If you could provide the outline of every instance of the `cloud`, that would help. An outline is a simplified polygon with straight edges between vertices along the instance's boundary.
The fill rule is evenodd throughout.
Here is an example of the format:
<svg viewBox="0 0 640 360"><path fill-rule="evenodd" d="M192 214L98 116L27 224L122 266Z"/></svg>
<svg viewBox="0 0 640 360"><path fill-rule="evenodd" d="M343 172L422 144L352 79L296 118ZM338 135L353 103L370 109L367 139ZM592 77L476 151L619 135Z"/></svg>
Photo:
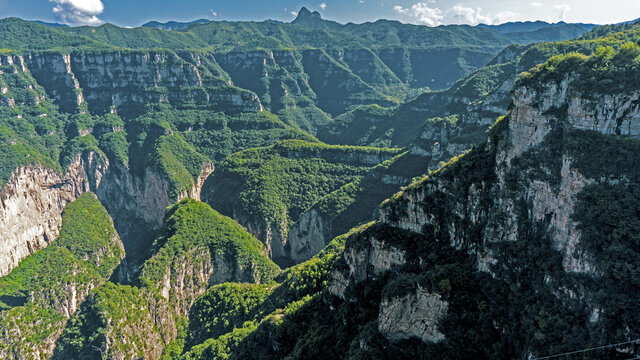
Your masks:
<svg viewBox="0 0 640 360"><path fill-rule="evenodd" d="M487 16L481 14L481 8L474 9L469 7L465 7L461 4L459 4L446 11L445 16L454 20L453 22L474 25L481 23L491 24L492 22L491 18Z"/></svg>
<svg viewBox="0 0 640 360"><path fill-rule="evenodd" d="M544 6L544 4L539 2L533 2L529 3L529 6L534 7L540 7Z"/></svg>
<svg viewBox="0 0 640 360"><path fill-rule="evenodd" d="M324 2L320 4L319 7L323 10L325 10L327 6L328 5Z"/></svg>
<svg viewBox="0 0 640 360"><path fill-rule="evenodd" d="M496 14L483 14L481 8L476 8L466 7L461 4L456 5L444 12L438 8L430 8L426 2L419 2L410 7L394 6L393 10L398 13L415 19L416 23L421 23L430 26L437 26L446 23L464 24L475 25L482 23L489 24L497 24L502 23L516 19L520 14L510 11L503 11ZM430 3L434 0L428 0Z"/></svg>
<svg viewBox="0 0 640 360"><path fill-rule="evenodd" d="M556 5L552 8L559 10L560 10L559 19L564 20L566 19L567 11L568 13L571 9L571 7L567 4L563 4L561 5Z"/></svg>
<svg viewBox="0 0 640 360"><path fill-rule="evenodd" d="M492 24L499 24L511 21L513 21L520 16L520 14L515 12L509 11L505 11L495 14L497 15L492 16L491 21Z"/></svg>
<svg viewBox="0 0 640 360"><path fill-rule="evenodd" d="M436 26L441 25L444 17L442 11L438 8L429 8L426 2L421 2L411 6L410 8L405 8L401 6L394 6L393 10L397 12L397 13L409 16L415 18L417 22L425 24L429 26Z"/></svg>
<svg viewBox="0 0 640 360"><path fill-rule="evenodd" d="M103 21L97 17L104 11L104 6L101 0L48 0L56 4L53 9L54 14L62 21L67 24L74 25L99 25L103 23Z"/></svg>

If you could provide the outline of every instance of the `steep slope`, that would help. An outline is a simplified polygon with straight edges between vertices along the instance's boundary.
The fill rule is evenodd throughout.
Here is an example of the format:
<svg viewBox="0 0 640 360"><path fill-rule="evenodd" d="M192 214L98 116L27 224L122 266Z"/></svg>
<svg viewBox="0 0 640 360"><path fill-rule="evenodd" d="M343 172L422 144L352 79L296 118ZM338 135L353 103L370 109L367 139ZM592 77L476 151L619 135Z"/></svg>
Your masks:
<svg viewBox="0 0 640 360"><path fill-rule="evenodd" d="M158 359L166 343L176 338L181 323L196 299L210 286L228 281L258 283L271 281L281 270L267 258L264 246L236 223L212 210L208 205L192 200L185 200L168 208L162 235L154 244L154 255L145 264L139 276L139 287L108 283L91 292L77 315L72 318L56 346L54 359L69 359L94 358L99 354L111 358L135 358Z"/></svg>
<svg viewBox="0 0 640 360"><path fill-rule="evenodd" d="M300 214L322 197L346 184L365 176L368 170L398 154L400 149L392 149L336 146L292 140L288 140L266 148L249 149L235 154L227 158L205 184L204 200L222 213L235 219L246 227L250 232L267 245L271 258L283 264L288 263L287 252L287 234L291 225L299 219Z"/></svg>
<svg viewBox="0 0 640 360"><path fill-rule="evenodd" d="M599 46L610 46L617 48L626 43L640 41L640 33L637 26L630 26L623 28L615 28L603 33L597 28L578 40L522 46L518 45L509 46L499 53L490 63L460 80L447 91L427 92L408 102L397 107L385 108L374 106L360 107L336 117L334 122L321 126L316 135L320 140L330 143L367 146L407 146L417 144L431 152L428 145L423 139L431 138L431 134L435 129L429 123L439 123L427 119L457 116L456 126L449 127L446 136L449 141L460 145L458 149L452 148L435 162L444 161L486 138L486 130L496 118L507 111L510 101L510 95L518 74L544 62L554 55L578 52L588 55L594 52ZM420 134L416 140L416 133Z"/></svg>
<svg viewBox="0 0 640 360"><path fill-rule="evenodd" d="M183 359L273 359L324 356L355 359L368 358L503 359L537 357L637 339L638 333L636 303L638 296L636 273L638 216L640 205L637 196L640 126L640 82L633 76L640 68L640 47L630 43L617 51L605 47L589 57L578 54L557 56L523 76L513 93L513 109L493 125L488 140L383 203L377 221L347 235L344 251L333 265L331 275L322 296L316 296L277 317L264 317L262 321L204 342L183 355ZM624 358L634 353L632 348L622 346L592 351L591 356L605 359ZM262 303L260 289L256 289L257 302Z"/></svg>
<svg viewBox="0 0 640 360"><path fill-rule="evenodd" d="M252 354L236 354L237 346L253 338L257 329L266 328L276 330L289 315L312 303L317 303L320 299L322 290L330 278L331 268L343 250L347 234L336 238L321 252L311 259L284 272L276 279L277 283L265 285L235 284L223 284L210 289L194 303L182 337L168 346L163 355L168 359L194 359L241 358L259 358L274 352L272 346L259 349ZM292 338L299 329L291 329ZM275 332L268 337L281 335ZM316 354L306 354L312 357Z"/></svg>
<svg viewBox="0 0 640 360"><path fill-rule="evenodd" d="M61 334L68 320L79 308L91 290L104 284L111 276L124 258L124 248L113 226L113 222L94 194L87 193L65 207L62 217L62 225L58 239L45 249L36 252L25 259L7 276L0 278L0 356L4 359L48 358L53 354L56 340Z"/></svg>
<svg viewBox="0 0 640 360"><path fill-rule="evenodd" d="M381 202L394 194L403 186L409 185L413 178L420 177L427 173L430 168L430 158L422 153L416 154L412 151L407 151L376 166L362 177L345 185L321 198L301 214L296 222L292 224L287 234L286 256L295 263L300 263L311 258L327 246L330 240L356 226L374 219L375 211Z"/></svg>

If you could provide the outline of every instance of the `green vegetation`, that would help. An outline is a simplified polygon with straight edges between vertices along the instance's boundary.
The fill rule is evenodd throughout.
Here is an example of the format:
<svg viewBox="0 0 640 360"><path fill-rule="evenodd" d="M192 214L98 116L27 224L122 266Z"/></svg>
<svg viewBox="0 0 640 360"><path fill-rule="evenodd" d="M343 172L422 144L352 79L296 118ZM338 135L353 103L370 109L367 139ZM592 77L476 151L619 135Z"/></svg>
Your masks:
<svg viewBox="0 0 640 360"><path fill-rule="evenodd" d="M269 147L246 150L232 155L220 164L205 188L204 199L221 212L244 220L260 231L261 240L265 241L266 228L271 226L284 238L290 225L297 221L301 213L307 209L322 197L346 184L358 179L365 175L369 169L399 153L399 150L382 148L334 146L295 140L288 140Z"/></svg>
<svg viewBox="0 0 640 360"><path fill-rule="evenodd" d="M362 178L354 181L343 186L318 200L308 211L317 210L322 217L328 221L329 233L325 236L332 238L347 231L361 223L370 221L374 217L374 211L378 205L398 191L401 186L409 185L412 179L428 172L429 168L429 159L425 157L412 155L407 151L389 160L385 161L371 170Z"/></svg>
<svg viewBox="0 0 640 360"><path fill-rule="evenodd" d="M47 247L34 253L25 259L7 276L0 278L0 308L2 313L0 327L3 339L0 351L10 350L26 354L45 353L50 350L41 346L46 342L54 340L62 331L67 319L75 309L70 304L83 301L86 293L91 289L99 286L109 279L124 257L124 250L107 212L92 193L86 193L66 207L63 213L63 220L59 238ZM16 331L25 335L16 338L10 335Z"/></svg>
<svg viewBox="0 0 640 360"><path fill-rule="evenodd" d="M572 86L589 98L599 94L613 94L622 92L632 89L637 89L640 84L640 79L638 75L640 67L640 46L634 43L624 43L617 51L612 47L599 47L592 55L588 56L578 53L571 53L564 55L558 55L551 58L545 63L521 75L519 82L522 86L533 86L537 84L562 81L569 74L574 74L578 78L572 82Z"/></svg>
<svg viewBox="0 0 640 360"><path fill-rule="evenodd" d="M115 268L119 265L124 253L110 218L106 211L92 193L87 193L68 205L63 212L63 220L59 238L45 249L38 251L21 262L19 266L8 275L0 279L0 298L4 309L12 307L14 303L35 302L46 302L44 294L50 294L54 303L69 295L60 285L76 282L79 284L108 279ZM79 274L69 273L74 268Z"/></svg>
<svg viewBox="0 0 640 360"><path fill-rule="evenodd" d="M279 276L276 283L264 285L234 284L223 284L210 289L196 301L191 311L184 349L175 352L167 359L204 359L241 358L245 355L238 355L237 351L256 351L249 358L258 358L271 351L254 347L247 347L247 343L257 345L250 340L256 337L260 338L270 327L282 323L283 317L291 316L312 299L319 299L317 294L325 288L330 277L332 266L340 258L348 233L331 241L327 248L315 257L304 263L291 268Z"/></svg>
<svg viewBox="0 0 640 360"><path fill-rule="evenodd" d="M279 273L279 268L266 257L266 250L263 244L253 237L243 228L231 219L221 215L204 203L186 199L168 208L165 219L162 237L156 240L154 247L154 254L144 265L140 279L141 285L150 289L156 288L162 284L162 279L167 269L173 268L176 262L183 261L186 254L199 248L204 248L208 250L211 258L232 260L231 268L245 269L245 274L236 274L239 280L267 282Z"/></svg>
<svg viewBox="0 0 640 360"><path fill-rule="evenodd" d="M115 284L108 282L102 286L92 291L90 295L83 304L78 314L70 319L61 337L57 342L53 359L94 359L98 356L114 357L119 356L127 356L141 358L152 352L158 352L154 347L160 346L161 340L154 325L146 294L134 287ZM103 346L107 336L114 339L127 339L127 341L112 342L108 348Z"/></svg>
<svg viewBox="0 0 640 360"><path fill-rule="evenodd" d="M188 334L184 320L194 302L208 287L225 281L262 283L268 283L280 273L280 269L265 256L266 250L262 244L231 219L222 216L203 203L188 198L168 208L161 237L156 240L152 257L145 262L137 281L138 287L108 283L92 291L80 310L71 320L59 341L54 358L65 359L69 358L88 359L95 357L97 349L102 349L108 342L109 356L138 357L160 356L165 340L179 336L167 349L165 356L170 353L181 352ZM206 293L213 297L220 291L224 294L223 298L218 297L216 301L222 301L220 308L229 308L225 314L211 313L208 302L196 302L193 312L202 312L200 319L213 315L220 319L201 331L214 331L228 328L228 323L243 316L241 309L248 309L261 299L259 292L268 291L270 285L230 285L227 292L224 287L214 287ZM233 297L237 289L257 289L256 298L246 298Z"/></svg>

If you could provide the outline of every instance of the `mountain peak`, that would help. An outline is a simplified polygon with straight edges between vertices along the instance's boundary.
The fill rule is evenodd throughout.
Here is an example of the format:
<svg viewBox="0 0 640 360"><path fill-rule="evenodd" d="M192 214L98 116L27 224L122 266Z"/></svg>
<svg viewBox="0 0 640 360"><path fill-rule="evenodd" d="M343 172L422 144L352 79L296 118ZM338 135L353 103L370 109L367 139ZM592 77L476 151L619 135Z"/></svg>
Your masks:
<svg viewBox="0 0 640 360"><path fill-rule="evenodd" d="M299 12L297 16L296 20L317 19L322 19L321 14L317 11L311 12L308 8L304 7L302 7Z"/></svg>

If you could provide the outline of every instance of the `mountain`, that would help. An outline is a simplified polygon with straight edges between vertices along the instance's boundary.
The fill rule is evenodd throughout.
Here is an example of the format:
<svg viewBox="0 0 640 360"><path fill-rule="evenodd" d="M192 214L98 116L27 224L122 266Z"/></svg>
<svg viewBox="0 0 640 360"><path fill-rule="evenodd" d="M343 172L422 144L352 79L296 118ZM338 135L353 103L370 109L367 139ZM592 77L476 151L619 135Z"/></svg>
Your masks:
<svg viewBox="0 0 640 360"><path fill-rule="evenodd" d="M169 31L181 30L195 24L206 24L210 22L210 20L204 19L200 19L195 21L187 22L182 22L170 21L163 23L156 21L150 21L140 26L144 27L151 28Z"/></svg>
<svg viewBox="0 0 640 360"><path fill-rule="evenodd" d="M321 14L317 11L312 12L305 7L302 7L297 16L291 23L297 25L313 29L323 29L336 30L340 29L342 25L336 22L322 19Z"/></svg>
<svg viewBox="0 0 640 360"><path fill-rule="evenodd" d="M617 52L601 51L591 56L573 54L556 56L522 77L513 93L513 108L490 129L489 139L385 201L379 209L377 220L332 241L331 250L344 243L342 255L330 257L324 253L291 271L306 273L306 268L317 265L319 269L331 268L317 273L326 285L320 293L288 304L270 313L273 296L261 294L259 289L244 289L241 296L254 299L249 308L251 323L239 324L247 318L232 318L236 329L216 327L212 333L201 332L199 324L217 320L214 313L202 313L201 306L195 307L197 320L188 326L183 358L275 359L326 356L338 358L488 358L508 358L537 357L574 351L596 344L613 344L634 340L638 331L635 307L623 305L638 297L634 286L635 233L618 233L619 224L634 230L640 205L635 195L637 155L627 156L638 146L637 105L640 83L630 77L612 89L608 81L638 69L638 45L630 45ZM615 358L628 352L622 345L592 352L600 358ZM225 305L212 293L201 300L224 313ZM608 58L618 65L614 70L599 67ZM609 106L617 111L604 113ZM614 217L617 224L606 224Z"/></svg>
<svg viewBox="0 0 640 360"><path fill-rule="evenodd" d="M640 135L640 27L632 24L598 27L572 40L528 44L535 37L558 36L572 24L505 34L474 26L425 27L384 20L362 24L337 24L303 8L295 23L257 22L210 22L172 31L143 27L130 29L113 26L54 28L14 18L0 20L0 319L0 358L7 359L406 359L525 359L638 339L636 259L638 224L638 139ZM591 353L593 358L617 359L635 356L636 349L622 345Z"/></svg>

